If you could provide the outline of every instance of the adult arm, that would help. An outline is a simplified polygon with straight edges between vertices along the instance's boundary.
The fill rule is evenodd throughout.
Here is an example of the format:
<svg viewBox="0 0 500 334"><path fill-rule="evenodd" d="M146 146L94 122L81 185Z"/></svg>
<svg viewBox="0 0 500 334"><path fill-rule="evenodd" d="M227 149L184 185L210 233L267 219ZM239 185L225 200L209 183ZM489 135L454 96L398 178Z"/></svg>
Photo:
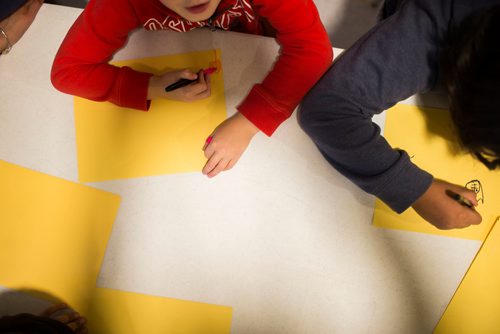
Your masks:
<svg viewBox="0 0 500 334"><path fill-rule="evenodd" d="M10 46L12 46L17 43L28 29L34 20L44 0L29 0L8 17L0 21L0 26L9 39L8 42L4 35L0 35L0 54Z"/></svg>

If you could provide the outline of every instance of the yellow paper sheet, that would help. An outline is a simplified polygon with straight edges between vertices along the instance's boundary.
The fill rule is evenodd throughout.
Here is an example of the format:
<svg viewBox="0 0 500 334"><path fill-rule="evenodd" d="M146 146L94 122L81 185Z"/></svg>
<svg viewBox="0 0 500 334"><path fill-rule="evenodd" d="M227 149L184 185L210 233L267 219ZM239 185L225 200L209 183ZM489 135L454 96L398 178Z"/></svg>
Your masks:
<svg viewBox="0 0 500 334"><path fill-rule="evenodd" d="M232 311L230 307L185 301L174 299L158 297L109 289L98 288L95 292L88 317L89 333L101 334L169 334L173 333L196 334L217 334L230 333Z"/></svg>
<svg viewBox="0 0 500 334"><path fill-rule="evenodd" d="M80 98L74 98L79 177L80 182L90 182L185 172L200 171L206 161L202 151L206 138L226 117L226 113L222 69L211 75L211 98L189 103L162 99L152 101L149 112L121 108L110 103L99 103ZM117 66L128 66L135 69L157 74L180 69L188 68L194 71L209 67L216 60L220 61L220 49L198 52L117 62Z"/></svg>
<svg viewBox="0 0 500 334"><path fill-rule="evenodd" d="M400 215L396 214L380 200L376 200L373 222L375 226L470 239L484 240L496 218L500 213L500 173L496 171L490 171L481 163L468 154L460 153L456 143L449 114L446 110L427 108L398 104L387 112L384 136L393 147L401 148L408 152L413 162L421 168L428 171L437 178L473 189L478 192L477 198L481 200L477 210L482 216L483 220L481 224L463 229L459 229L444 231L438 229L424 220L411 208Z"/></svg>
<svg viewBox="0 0 500 334"><path fill-rule="evenodd" d="M445 312L435 329L434 334L496 334L500 333L500 243L500 223L498 219L472 263L467 273L459 286Z"/></svg>
<svg viewBox="0 0 500 334"><path fill-rule="evenodd" d="M0 285L17 290L31 291L38 297L43 297L47 294L65 302L84 313L89 300L89 295L93 291L120 200L119 196L17 166L0 160Z"/></svg>

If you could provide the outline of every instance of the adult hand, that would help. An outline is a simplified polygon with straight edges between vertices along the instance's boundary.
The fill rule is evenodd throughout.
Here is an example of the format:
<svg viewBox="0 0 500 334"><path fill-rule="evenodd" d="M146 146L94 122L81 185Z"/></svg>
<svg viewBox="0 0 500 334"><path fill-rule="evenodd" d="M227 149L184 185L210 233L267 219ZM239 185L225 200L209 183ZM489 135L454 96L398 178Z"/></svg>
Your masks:
<svg viewBox="0 0 500 334"><path fill-rule="evenodd" d="M180 101L189 102L207 98L211 95L209 75L205 74L201 71L196 74L186 69L178 71L167 72L159 76L152 76L150 79L148 89L148 100L163 98ZM166 87L176 82L181 79L198 80L188 85L169 92L164 91Z"/></svg>
<svg viewBox="0 0 500 334"><path fill-rule="evenodd" d="M0 26L4 31L7 35L11 44L13 45L19 41L23 35L27 30L32 23L36 16L40 8L43 3L43 0L28 0L25 4L12 14L0 22ZM0 40L0 51L4 51L7 47L7 41L1 35Z"/></svg>
<svg viewBox="0 0 500 334"><path fill-rule="evenodd" d="M203 148L205 156L208 160L201 172L209 177L214 177L222 171L231 169L237 162L247 147L252 138L260 130L245 117L239 113L237 113L220 124L211 135L211 140L205 144Z"/></svg>
<svg viewBox="0 0 500 334"><path fill-rule="evenodd" d="M439 229L445 230L459 228L464 228L473 225L480 224L482 219L480 214L473 208L470 208L461 204L447 195L446 190L450 190L462 196L473 204L474 208L477 204L476 195L472 190L440 180L434 180L429 188L412 206L419 215L427 221Z"/></svg>

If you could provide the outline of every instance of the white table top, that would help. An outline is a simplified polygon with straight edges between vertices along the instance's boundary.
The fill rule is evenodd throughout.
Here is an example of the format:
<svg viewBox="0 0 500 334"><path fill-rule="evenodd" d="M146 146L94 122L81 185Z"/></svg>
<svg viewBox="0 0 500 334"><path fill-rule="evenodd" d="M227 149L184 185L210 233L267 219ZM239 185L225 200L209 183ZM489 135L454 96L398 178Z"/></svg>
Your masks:
<svg viewBox="0 0 500 334"><path fill-rule="evenodd" d="M154 295L225 305L233 307L232 333L431 333L478 249L480 242L371 227L373 197L364 193L330 167L298 125L294 114L271 138L258 134L234 169L209 180L198 172L95 183L88 185L121 195L122 200L98 282L99 286ZM49 77L52 60L66 32L81 10L45 4L27 33L8 55L0 58L0 159L78 183L72 97L58 92L52 87ZM229 116L253 84L263 78L273 63L279 48L273 39L236 33L202 30L185 33L137 31L115 59L136 58L218 48L222 50L226 102Z"/></svg>

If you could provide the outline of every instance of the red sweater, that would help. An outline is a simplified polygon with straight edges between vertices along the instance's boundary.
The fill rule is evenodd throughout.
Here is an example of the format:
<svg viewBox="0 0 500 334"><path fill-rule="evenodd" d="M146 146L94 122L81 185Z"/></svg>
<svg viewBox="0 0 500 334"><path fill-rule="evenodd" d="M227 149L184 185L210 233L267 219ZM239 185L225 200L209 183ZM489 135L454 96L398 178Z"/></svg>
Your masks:
<svg viewBox="0 0 500 334"><path fill-rule="evenodd" d="M126 43L129 33L141 26L148 30L167 29L186 31L208 25L208 22L189 22L166 7L158 0L91 0L68 32L54 60L51 76L52 83L60 91L97 101L110 101L116 105L143 110L148 110L147 92L149 79L152 74L135 71L127 67L119 68L108 63L114 53ZM332 60L332 48L315 6L311 0L221 0L218 8L210 23L218 28L258 34L262 33L262 17L269 22L276 31L276 37L281 47L279 58L262 83L254 85L249 94L238 107L238 111L265 133L270 136L282 122L288 118L304 96L330 65Z"/></svg>

